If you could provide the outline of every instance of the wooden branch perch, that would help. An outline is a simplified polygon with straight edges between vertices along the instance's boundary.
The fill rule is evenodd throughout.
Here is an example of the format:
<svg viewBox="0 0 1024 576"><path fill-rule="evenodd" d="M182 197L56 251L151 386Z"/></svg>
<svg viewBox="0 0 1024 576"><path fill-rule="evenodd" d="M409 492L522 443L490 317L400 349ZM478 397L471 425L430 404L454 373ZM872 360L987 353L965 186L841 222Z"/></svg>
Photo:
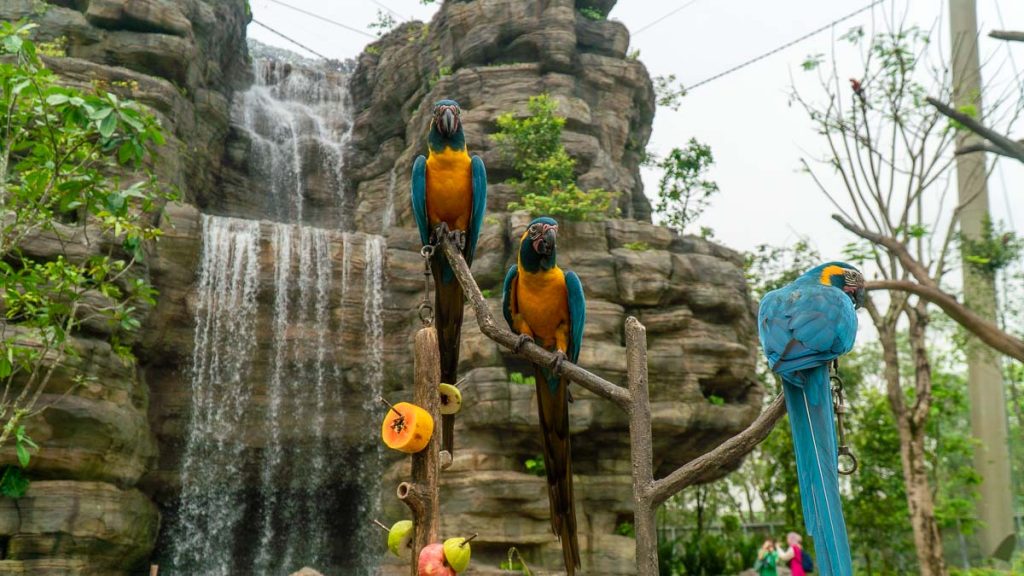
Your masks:
<svg viewBox="0 0 1024 576"><path fill-rule="evenodd" d="M995 39L1020 42L1024 42L1024 31L1005 31L995 30L990 32L989 36Z"/></svg>
<svg viewBox="0 0 1024 576"><path fill-rule="evenodd" d="M766 438L778 421L787 412L783 396L779 394L772 402L744 431L730 438L712 450L687 463L662 479L655 481L652 490L652 497L655 505L660 505L672 495L689 486L704 481L718 473L724 468L733 464L751 451Z"/></svg>
<svg viewBox="0 0 1024 576"><path fill-rule="evenodd" d="M456 247L445 238L440 244L454 271L455 275L473 308L479 325L484 335L508 349L514 350L519 338L509 330L500 326L495 320L463 257ZM558 374L627 410L631 399L628 391L566 360L562 362ZM528 342L521 349L518 355L536 364L550 366L556 360L556 355L533 343Z"/></svg>
<svg viewBox="0 0 1024 576"><path fill-rule="evenodd" d="M424 449L412 455L412 482L402 482L397 489L397 495L410 509L414 526L411 569L412 576L416 576L418 559L420 550L431 543L437 541L440 527L439 477L440 473L440 397L438 390L440 379L440 358L436 328L428 327L416 332L414 348L414 403L428 412L434 420L434 429L430 440Z"/></svg>
<svg viewBox="0 0 1024 576"><path fill-rule="evenodd" d="M939 307L952 319L993 349L1019 361L1024 363L1024 341L1002 330L995 324L979 316L949 294L934 286L926 286L916 282L905 280L882 280L866 282L866 290L896 290L913 294Z"/></svg>
<svg viewBox="0 0 1024 576"><path fill-rule="evenodd" d="M985 126L977 120L932 97L927 97L928 103L935 107L942 114L958 122L974 133L990 142L998 153L1024 162L1024 145ZM962 153L959 149L957 153Z"/></svg>
<svg viewBox="0 0 1024 576"><path fill-rule="evenodd" d="M657 537L654 520L656 508L672 495L693 484L708 480L747 454L767 436L786 410L783 396L779 396L742 432L678 469L662 480L653 480L653 455L646 344L646 329L635 317L628 317L625 323L627 355L628 391L567 361L563 362L559 374L619 406L629 415L629 423L634 495L634 524L636 531L636 555L638 576L658 576ZM513 351L519 339L511 332L497 324L461 253L444 237L440 245L473 309L482 332L490 339ZM526 343L518 355L534 363L550 365L557 356L534 344Z"/></svg>

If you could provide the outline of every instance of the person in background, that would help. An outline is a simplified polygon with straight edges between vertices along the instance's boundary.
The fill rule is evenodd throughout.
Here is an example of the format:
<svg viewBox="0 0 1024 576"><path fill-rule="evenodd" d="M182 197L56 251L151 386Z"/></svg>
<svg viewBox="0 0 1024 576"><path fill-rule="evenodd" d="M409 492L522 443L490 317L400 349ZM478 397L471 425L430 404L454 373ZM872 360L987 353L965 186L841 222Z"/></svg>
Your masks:
<svg viewBox="0 0 1024 576"><path fill-rule="evenodd" d="M754 568L759 576L777 576L777 567L776 567L778 556L773 539L767 539L759 550L757 559Z"/></svg>
<svg viewBox="0 0 1024 576"><path fill-rule="evenodd" d="M787 534L788 549L778 551L777 560L786 564L790 569L793 576L806 576L803 566L803 557L804 551L801 546L802 540L801 536L793 531Z"/></svg>

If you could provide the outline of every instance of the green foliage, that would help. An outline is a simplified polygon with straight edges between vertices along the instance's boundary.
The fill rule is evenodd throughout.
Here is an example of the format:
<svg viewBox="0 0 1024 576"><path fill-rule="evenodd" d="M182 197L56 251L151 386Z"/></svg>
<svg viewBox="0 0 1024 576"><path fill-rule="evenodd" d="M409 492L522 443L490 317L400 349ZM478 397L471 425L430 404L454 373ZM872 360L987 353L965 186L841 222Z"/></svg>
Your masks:
<svg viewBox="0 0 1024 576"><path fill-rule="evenodd" d="M640 56L640 49L634 48L628 52L627 57L628 60L635 61L639 60Z"/></svg>
<svg viewBox="0 0 1024 576"><path fill-rule="evenodd" d="M712 394L707 397L707 399L712 405L721 406L725 404L725 401L723 397L713 394Z"/></svg>
<svg viewBox="0 0 1024 576"><path fill-rule="evenodd" d="M30 482L21 468L10 465L3 467L3 474L0 474L0 495L16 500L24 496L30 484Z"/></svg>
<svg viewBox="0 0 1024 576"><path fill-rule="evenodd" d="M656 76L654 79L654 88L657 105L669 108L674 111L678 111L683 98L687 95L687 91L681 83L677 83L677 78L675 74Z"/></svg>
<svg viewBox="0 0 1024 576"><path fill-rule="evenodd" d="M805 272L821 263L822 257L809 243L806 239L800 238L790 247L782 247L765 244L758 245L755 250L745 255L745 276L753 298L758 301L769 292L787 285Z"/></svg>
<svg viewBox="0 0 1024 576"><path fill-rule="evenodd" d="M375 44L371 44L364 49L365 53L372 55L379 55L381 52L381 48Z"/></svg>
<svg viewBox="0 0 1024 576"><path fill-rule="evenodd" d="M651 248L650 244L646 242L642 241L635 241L631 242L628 242L622 245L625 248L633 251L637 251L641 252L650 250Z"/></svg>
<svg viewBox="0 0 1024 576"><path fill-rule="evenodd" d="M606 16L599 10L595 8L591 7L583 7L578 10L585 18L590 20L597 21L601 21L606 19Z"/></svg>
<svg viewBox="0 0 1024 576"><path fill-rule="evenodd" d="M509 374L509 381L512 383L521 385L536 386L536 380L534 376L526 376L519 372L514 372Z"/></svg>
<svg viewBox="0 0 1024 576"><path fill-rule="evenodd" d="M806 71L816 70L824 60L824 54L820 53L807 56L800 66Z"/></svg>
<svg viewBox="0 0 1024 576"><path fill-rule="evenodd" d="M987 216L984 221L981 237L977 239L966 238L962 234L958 236L965 259L973 269L987 276L991 277L1020 258L1024 243L1013 231L1003 229L1001 225L994 224Z"/></svg>
<svg viewBox="0 0 1024 576"><path fill-rule="evenodd" d="M542 455L537 455L536 457L528 459L524 461L524 466L527 472L533 475L540 477L546 476L546 469L544 460Z"/></svg>
<svg viewBox="0 0 1024 576"><path fill-rule="evenodd" d="M632 538L635 538L636 536L635 526L633 522L628 521L624 521L616 525L615 530L615 534Z"/></svg>
<svg viewBox="0 0 1024 576"><path fill-rule="evenodd" d="M159 237L161 231L151 224L159 202L170 198L143 167L155 147L165 143L158 121L135 102L98 89L92 94L59 85L53 72L46 68L28 34L34 25L5 22L0 28L0 133L0 211L4 216L0 231L0 301L6 328L0 347L0 381L5 389L0 404L0 447L14 435L19 461L25 466L35 446L20 423L43 409L35 405L55 370L76 354L70 339L85 322L104 323L111 329L110 345L127 362L132 354L123 336L138 329L137 310L154 302L155 290L133 270L144 257L144 244ZM56 237L63 243L82 245L85 249L47 256L26 252L24 244L41 235ZM78 382L83 378L72 369L70 377Z"/></svg>
<svg viewBox="0 0 1024 576"><path fill-rule="evenodd" d="M526 563L518 549L514 547L510 547L507 554L507 559L500 564L499 568L503 570L518 571L524 576L531 576L532 573L529 569Z"/></svg>
<svg viewBox="0 0 1024 576"><path fill-rule="evenodd" d="M664 158L656 161L655 165L663 171L659 183L655 211L664 217L667 224L681 232L698 218L710 204L711 197L719 192L719 186L713 181L706 179L706 174L714 162L710 147L700 143L695 139L691 139L685 149L675 148Z"/></svg>
<svg viewBox="0 0 1024 576"><path fill-rule="evenodd" d="M482 288L481 293L484 298L490 298L494 296L494 291L491 289L483 289Z"/></svg>
<svg viewBox="0 0 1024 576"><path fill-rule="evenodd" d="M545 93L529 98L527 118L517 118L510 112L500 115L497 121L498 132L492 136L519 176L509 181L520 197L520 201L509 204L510 210L525 210L534 216L544 215L571 220L597 220L616 215L618 211L614 204L617 193L600 189L581 190L575 182L575 160L569 156L560 139L566 118L556 115L557 102Z"/></svg>
<svg viewBox="0 0 1024 576"><path fill-rule="evenodd" d="M376 37L380 37L394 29L397 23L394 17L388 12L381 9L377 9L376 16L376 20L366 26L371 30L375 30Z"/></svg>

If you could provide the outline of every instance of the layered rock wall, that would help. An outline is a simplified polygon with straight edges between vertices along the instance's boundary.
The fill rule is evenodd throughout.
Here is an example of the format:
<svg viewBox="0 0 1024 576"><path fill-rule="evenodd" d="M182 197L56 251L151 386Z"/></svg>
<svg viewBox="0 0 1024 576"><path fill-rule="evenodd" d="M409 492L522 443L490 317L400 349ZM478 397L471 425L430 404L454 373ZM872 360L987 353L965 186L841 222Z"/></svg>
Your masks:
<svg viewBox="0 0 1024 576"><path fill-rule="evenodd" d="M159 447L148 422L150 391L139 365L122 362L88 325L72 342L77 355L56 373L41 403L53 405L27 426L42 448L32 460L29 473L33 480L27 495L19 501L0 500L0 573L42 575L120 575L147 568L161 523L158 508L139 487L141 479L155 464ZM66 57L45 59L66 83L88 90L99 88L145 103L160 119L169 138L153 168L164 183L178 188L185 200L197 197L200 190L215 189L222 156L232 87L244 81L247 70L244 34L246 18L243 0L66 0L47 3L36 0L10 0L0 3L0 20L29 19L39 24L34 40L65 48ZM164 338L192 338L172 333L188 326L161 310L188 291L196 253L194 226L188 219L176 219L173 205L164 215L164 226L171 232L167 242L151 254L145 271L161 291L164 303L144 320L143 337L137 348L140 364L177 365ZM59 249L74 257L98 249L86 242L82 229L67 229L58 238L48 234L31 239L24 250L44 257ZM0 453L0 465L17 461L9 446ZM70 370L76 370L86 377L84 384L76 385Z"/></svg>

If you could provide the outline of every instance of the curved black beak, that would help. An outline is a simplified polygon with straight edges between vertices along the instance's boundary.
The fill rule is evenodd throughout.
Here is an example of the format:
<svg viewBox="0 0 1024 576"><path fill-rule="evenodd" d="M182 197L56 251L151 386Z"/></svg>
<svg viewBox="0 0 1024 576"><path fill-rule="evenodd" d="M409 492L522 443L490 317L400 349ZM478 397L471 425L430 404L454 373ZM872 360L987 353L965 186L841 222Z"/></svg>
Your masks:
<svg viewBox="0 0 1024 576"><path fill-rule="evenodd" d="M436 120L438 130L447 137L454 135L458 128L458 118L454 111L450 108L446 108Z"/></svg>
<svg viewBox="0 0 1024 576"><path fill-rule="evenodd" d="M853 295L853 298L855 309L859 309L863 307L865 303L866 297L866 290L863 286L859 286Z"/></svg>
<svg viewBox="0 0 1024 576"><path fill-rule="evenodd" d="M539 254L545 256L550 255L554 250L556 245L557 231L557 227L548 227L544 232L534 243L535 251Z"/></svg>

